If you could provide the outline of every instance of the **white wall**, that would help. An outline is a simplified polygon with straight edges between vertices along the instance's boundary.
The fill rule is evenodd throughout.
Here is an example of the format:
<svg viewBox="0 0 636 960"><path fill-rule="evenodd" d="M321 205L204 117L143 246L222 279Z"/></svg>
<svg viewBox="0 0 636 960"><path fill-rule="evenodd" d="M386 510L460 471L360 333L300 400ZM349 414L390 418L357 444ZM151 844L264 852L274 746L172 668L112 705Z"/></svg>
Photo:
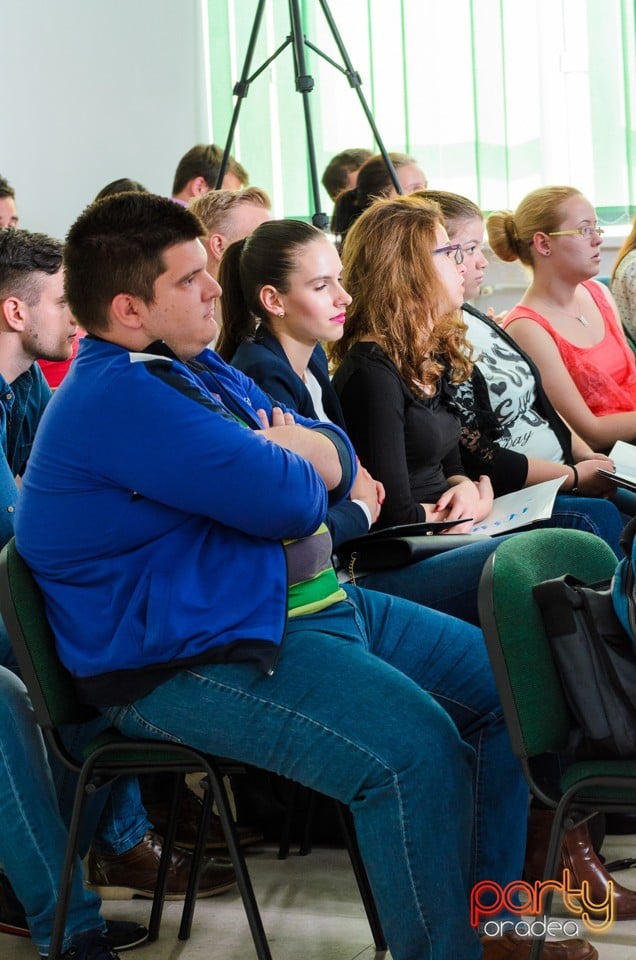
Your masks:
<svg viewBox="0 0 636 960"><path fill-rule="evenodd" d="M205 105L203 46L198 0L0 0L0 34L2 41L0 69L0 172L15 187L21 226L63 238L74 218L105 184L124 175L136 179L155 192L169 195L176 163L186 150L197 142L209 142Z"/></svg>

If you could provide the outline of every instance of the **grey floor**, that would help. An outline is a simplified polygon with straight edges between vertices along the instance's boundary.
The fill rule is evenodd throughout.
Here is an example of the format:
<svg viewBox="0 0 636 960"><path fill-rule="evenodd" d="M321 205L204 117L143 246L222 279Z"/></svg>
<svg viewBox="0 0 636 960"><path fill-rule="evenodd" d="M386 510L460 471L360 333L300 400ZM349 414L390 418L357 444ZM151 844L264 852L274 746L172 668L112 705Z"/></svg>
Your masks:
<svg viewBox="0 0 636 960"><path fill-rule="evenodd" d="M346 853L342 850L316 849L307 857L291 856L286 862L277 861L274 847L265 846L251 850L248 861L274 960L372 960L376 955ZM229 892L219 897L198 901L192 936L186 944L176 940L180 904L167 903L159 941L124 956L141 960L250 960L255 956L238 892ZM598 949L600 960L636 960L636 921L616 923L602 939L592 939ZM29 940L0 935L0 960L33 960L37 953ZM104 910L106 916L144 920L150 911L148 901L106 902ZM636 836L608 838L603 851L611 859L636 855ZM623 885L636 889L636 869L615 875Z"/></svg>

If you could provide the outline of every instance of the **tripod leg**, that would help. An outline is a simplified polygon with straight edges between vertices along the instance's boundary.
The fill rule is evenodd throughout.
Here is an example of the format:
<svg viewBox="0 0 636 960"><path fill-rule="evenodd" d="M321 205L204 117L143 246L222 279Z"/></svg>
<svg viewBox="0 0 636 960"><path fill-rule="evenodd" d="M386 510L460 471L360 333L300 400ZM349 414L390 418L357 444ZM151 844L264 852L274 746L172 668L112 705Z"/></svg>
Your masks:
<svg viewBox="0 0 636 960"><path fill-rule="evenodd" d="M312 218L312 224L325 231L329 223L327 215L321 211L320 187L316 162L316 156L309 96L314 87L314 78L307 74L304 48L305 43L299 6L299 0L289 0L289 8L296 77L296 90L302 94L306 135L315 212Z"/></svg>
<svg viewBox="0 0 636 960"><path fill-rule="evenodd" d="M258 5L253 23L241 77L234 88L234 93L237 97L216 184L216 190L221 188L225 174L243 99L247 96L249 85L249 75L253 56L263 15L266 0L258 0Z"/></svg>
<svg viewBox="0 0 636 960"><path fill-rule="evenodd" d="M346 73L350 86L354 88L356 92L383 159L391 177L393 184L399 195L403 192L394 168L376 125L372 114L361 88L361 79L358 73L354 69L336 25L327 0L319 0L319 2L341 56L346 69Z"/></svg>

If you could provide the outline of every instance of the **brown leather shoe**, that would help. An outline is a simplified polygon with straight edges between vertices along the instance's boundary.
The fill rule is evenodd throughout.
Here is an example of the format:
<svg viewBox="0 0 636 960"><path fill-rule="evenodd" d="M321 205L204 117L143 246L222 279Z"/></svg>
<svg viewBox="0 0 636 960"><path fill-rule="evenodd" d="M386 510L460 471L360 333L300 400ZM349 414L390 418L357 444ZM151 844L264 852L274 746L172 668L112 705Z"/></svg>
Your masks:
<svg viewBox="0 0 636 960"><path fill-rule="evenodd" d="M600 903L606 898L607 882L612 881L614 885L614 920L630 920L636 918L636 892L620 885L605 868L594 850L586 821L565 832L561 853L561 860L558 868L557 879L562 879L562 871L566 866L570 872L570 885L580 889L583 880L589 884L589 896L593 902ZM524 875L527 880L532 883L542 879L549 837L554 816L552 811L531 808Z"/></svg>
<svg viewBox="0 0 636 960"><path fill-rule="evenodd" d="M483 960L528 960L532 944L532 939L521 938L509 931L500 936L492 937L485 936L481 938L483 953ZM598 952L591 944L584 940L577 938L567 940L555 941L545 941L542 957L546 960L598 960Z"/></svg>
<svg viewBox="0 0 636 960"><path fill-rule="evenodd" d="M192 790L187 788L183 792L178 817L175 843L185 849L194 849L201 814L202 802ZM166 831L169 811L169 803L145 803L148 818L153 824L156 831L163 835ZM227 850L227 845L219 817L212 812L206 845L206 850ZM245 847L263 840L263 834L247 826L236 825L240 846Z"/></svg>
<svg viewBox="0 0 636 960"><path fill-rule="evenodd" d="M88 885L97 891L103 900L129 899L135 897L153 898L162 848L162 838L156 833L148 832L140 843L124 854L99 854L91 849L88 860ZM224 892L236 884L236 880L232 866L227 862L205 857L203 864L197 897L210 897ZM166 900L184 900L191 866L191 854L174 847L172 854L166 892Z"/></svg>

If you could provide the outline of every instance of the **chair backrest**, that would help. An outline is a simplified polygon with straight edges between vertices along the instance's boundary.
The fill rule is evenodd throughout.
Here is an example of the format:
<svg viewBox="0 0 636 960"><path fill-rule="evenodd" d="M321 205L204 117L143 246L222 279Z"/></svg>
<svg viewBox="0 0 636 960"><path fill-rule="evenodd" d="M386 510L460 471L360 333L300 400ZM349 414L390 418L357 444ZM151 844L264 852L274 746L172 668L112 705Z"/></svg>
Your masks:
<svg viewBox="0 0 636 960"><path fill-rule="evenodd" d="M78 701L71 676L58 658L54 636L49 625L42 595L28 567L18 552L13 539L0 552L0 610L34 709L36 721L41 728L48 731L67 723L82 723L96 715L96 711L84 706Z"/></svg>
<svg viewBox="0 0 636 960"><path fill-rule="evenodd" d="M568 708L539 609L533 597L532 588L538 583L568 573L589 584L612 578L618 558L604 541L590 533L568 529L541 529L520 534L501 543L487 561L482 574L479 590L479 606L480 620L499 693L513 750L523 761L543 753L564 751L575 722Z"/></svg>

